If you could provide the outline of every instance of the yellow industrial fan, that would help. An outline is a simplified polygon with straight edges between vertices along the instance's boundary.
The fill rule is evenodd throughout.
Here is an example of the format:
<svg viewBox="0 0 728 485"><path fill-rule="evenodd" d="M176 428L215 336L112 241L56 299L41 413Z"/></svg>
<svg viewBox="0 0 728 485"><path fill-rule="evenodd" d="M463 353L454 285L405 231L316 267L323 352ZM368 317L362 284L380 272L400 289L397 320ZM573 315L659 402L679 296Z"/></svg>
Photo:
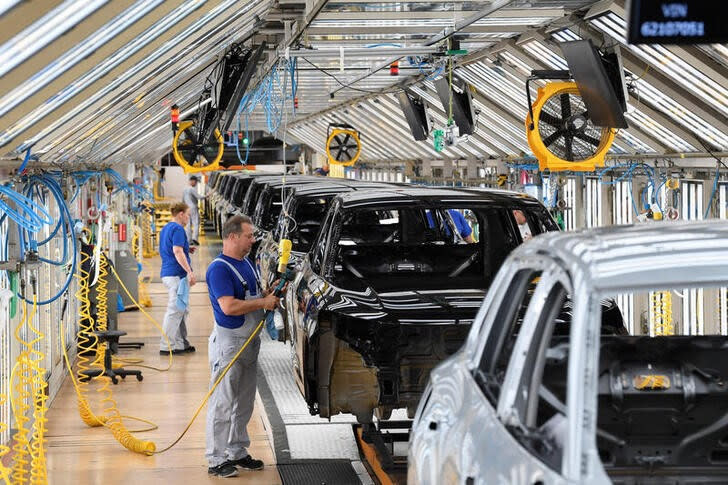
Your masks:
<svg viewBox="0 0 728 485"><path fill-rule="evenodd" d="M209 138L204 136L204 131L199 129L197 124L193 121L182 121L174 135L172 149L175 160L183 168L185 173L196 173L218 169L224 152L224 142L223 137L218 129L211 130Z"/></svg>
<svg viewBox="0 0 728 485"><path fill-rule="evenodd" d="M335 165L351 166L355 164L359 158L361 151L360 133L349 125L345 124L338 125L330 124L326 144L326 151L329 163Z"/></svg>
<svg viewBox="0 0 728 485"><path fill-rule="evenodd" d="M595 167L604 165L605 157L614 139L614 131L607 127L596 127L589 118L585 105L575 82L551 82L538 89L538 96L531 108L525 122L528 143L539 163L539 170L548 169L552 171L593 171Z"/></svg>

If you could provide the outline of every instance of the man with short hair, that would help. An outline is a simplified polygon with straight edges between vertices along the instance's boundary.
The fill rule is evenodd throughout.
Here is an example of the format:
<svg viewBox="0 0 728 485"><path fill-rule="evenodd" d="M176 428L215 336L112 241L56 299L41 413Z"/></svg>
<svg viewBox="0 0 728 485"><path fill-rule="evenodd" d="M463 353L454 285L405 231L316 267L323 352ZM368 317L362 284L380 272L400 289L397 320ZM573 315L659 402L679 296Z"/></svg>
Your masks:
<svg viewBox="0 0 728 485"><path fill-rule="evenodd" d="M530 228L526 217L523 211L515 208L512 212L518 226L523 242L529 241L532 237L532 233Z"/></svg>
<svg viewBox="0 0 728 485"><path fill-rule="evenodd" d="M189 185L183 192L183 202L190 207L190 216L188 236L191 245L199 246L198 240L199 234L200 219L198 203L199 200L203 200L205 196L200 195L197 190L197 184L200 179L198 175L189 175Z"/></svg>
<svg viewBox="0 0 728 485"><path fill-rule="evenodd" d="M163 335L160 341L160 353L164 354L170 351L176 354L190 352L194 352L195 348L191 346L187 339L186 319L189 313L188 308L180 309L177 303L179 297L180 285L188 285L188 289L195 284L196 280L190 264L190 249L184 227L189 221L190 208L184 203L178 202L171 206L172 220L163 227L160 233L160 253L162 264L160 273L163 283L168 290L169 299L163 323L163 330L167 340ZM170 347L166 344L168 338Z"/></svg>
<svg viewBox="0 0 728 485"><path fill-rule="evenodd" d="M329 174L329 166L328 162L324 162L322 166L323 167L316 168L313 172L314 175L323 176L328 176Z"/></svg>
<svg viewBox="0 0 728 485"><path fill-rule="evenodd" d="M250 338L248 345L223 378L210 398L208 405L206 432L206 456L209 465L208 473L219 477L232 477L238 474L237 467L252 470L263 469L263 461L252 458L246 450L250 445L250 438L246 428L252 414L256 390L257 359L260 347L259 333L253 337L254 332L264 317L264 310L274 310L280 300L273 293L261 291L258 273L254 265L247 257L255 241L253 224L249 217L237 215L227 220L222 228L223 251L209 266L206 274L209 296L215 320L214 328L209 340L209 359L211 370L211 387L223 371Z"/></svg>

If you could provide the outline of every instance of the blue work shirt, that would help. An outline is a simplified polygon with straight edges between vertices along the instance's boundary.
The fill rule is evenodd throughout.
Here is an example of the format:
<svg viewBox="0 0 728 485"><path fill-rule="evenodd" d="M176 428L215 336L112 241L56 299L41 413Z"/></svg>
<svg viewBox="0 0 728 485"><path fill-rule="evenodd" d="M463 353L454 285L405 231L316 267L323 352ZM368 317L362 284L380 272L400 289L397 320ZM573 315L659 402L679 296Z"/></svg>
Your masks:
<svg viewBox="0 0 728 485"><path fill-rule="evenodd" d="M460 234L464 238L466 238L472 234L472 230L470 226L463 215L458 211L454 209L447 209ZM429 226L434 228L435 226L434 220L432 214L429 210L426 213ZM446 235L450 235L449 227L445 224L445 231Z"/></svg>
<svg viewBox="0 0 728 485"><path fill-rule="evenodd" d="M172 220L164 226L160 232L160 255L162 260L162 264L160 273L161 277L174 276L185 277L187 273L177 261L173 251L173 246L178 246L182 247L188 263L190 263L189 249L189 245L184 227Z"/></svg>
<svg viewBox="0 0 728 485"><path fill-rule="evenodd" d="M239 300L245 300L246 296L244 288L239 279L226 263L220 262L212 262L208 268L206 274L206 282L208 286L209 297L213 310L215 322L220 326L232 329L239 328L245 323L245 315L230 316L225 314L220 307L218 299L224 296L231 296ZM249 293L254 296L260 295L257 270L247 257L240 260L221 254L218 257L232 264L247 283Z"/></svg>

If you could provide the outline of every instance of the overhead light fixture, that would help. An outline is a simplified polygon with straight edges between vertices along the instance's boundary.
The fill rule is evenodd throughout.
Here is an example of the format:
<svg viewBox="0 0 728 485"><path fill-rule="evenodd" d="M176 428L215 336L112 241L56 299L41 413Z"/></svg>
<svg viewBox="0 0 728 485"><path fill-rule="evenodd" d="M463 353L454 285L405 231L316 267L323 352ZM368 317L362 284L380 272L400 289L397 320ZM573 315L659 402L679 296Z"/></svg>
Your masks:
<svg viewBox="0 0 728 485"><path fill-rule="evenodd" d="M68 0L46 14L0 47L0 77L32 56L51 42L71 29L110 0Z"/></svg>

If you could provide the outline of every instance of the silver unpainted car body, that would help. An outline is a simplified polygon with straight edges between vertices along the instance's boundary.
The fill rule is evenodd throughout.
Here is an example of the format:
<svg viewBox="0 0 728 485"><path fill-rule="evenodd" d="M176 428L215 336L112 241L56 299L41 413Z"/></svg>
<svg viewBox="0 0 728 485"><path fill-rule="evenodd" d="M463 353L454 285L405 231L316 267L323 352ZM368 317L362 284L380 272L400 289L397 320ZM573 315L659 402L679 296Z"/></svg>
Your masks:
<svg viewBox="0 0 728 485"><path fill-rule="evenodd" d="M543 234L515 250L500 269L461 349L433 370L414 418L409 449L408 484L605 484L612 483L601 461L597 444L597 404L600 340L600 297L659 288L728 287L728 223L708 222L612 227L580 232ZM563 445L559 472L547 466L517 440L507 427L519 426L519 383L526 367L525 356L530 346L536 346L533 332L549 286L558 281L567 289L574 306L569 333L568 384L566 394L567 417L561 430ZM543 271L526 313L507 366L496 407L486 398L475 377L490 333L502 323L496 319L511 282L525 268ZM644 470L623 483L663 483L667 476L655 477Z"/></svg>

